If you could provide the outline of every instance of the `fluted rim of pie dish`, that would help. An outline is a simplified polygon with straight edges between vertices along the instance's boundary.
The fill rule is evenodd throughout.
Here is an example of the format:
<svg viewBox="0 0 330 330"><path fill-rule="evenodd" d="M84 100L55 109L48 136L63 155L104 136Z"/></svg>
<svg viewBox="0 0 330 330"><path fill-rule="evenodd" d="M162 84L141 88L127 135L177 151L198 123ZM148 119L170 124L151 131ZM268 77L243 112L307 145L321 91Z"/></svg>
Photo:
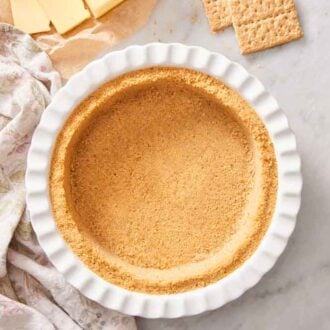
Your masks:
<svg viewBox="0 0 330 330"><path fill-rule="evenodd" d="M27 205L38 240L50 260L69 282L87 297L106 307L126 314L150 318L172 318L193 315L218 308L242 295L246 291L258 283L264 274L270 270L284 250L295 226L297 214L300 208L302 183L301 163L296 144L296 139L289 126L287 118L276 101L265 88L260 81L250 74L240 65L231 61L222 55L200 47L177 44L152 43L142 46L131 46L123 50L112 52L86 66L83 70L73 76L55 96L44 112L33 136L28 156L26 177ZM154 66L182 67L193 69L209 75L221 81L239 93L255 110L265 125L273 143L278 167L278 188L276 204L270 226L258 247L251 257L236 270L224 278L203 288L176 294L158 295L135 292L113 285L92 272L69 248L59 232L52 214L49 193L49 171L52 154L56 139L66 120L79 103L104 83L128 72Z"/></svg>

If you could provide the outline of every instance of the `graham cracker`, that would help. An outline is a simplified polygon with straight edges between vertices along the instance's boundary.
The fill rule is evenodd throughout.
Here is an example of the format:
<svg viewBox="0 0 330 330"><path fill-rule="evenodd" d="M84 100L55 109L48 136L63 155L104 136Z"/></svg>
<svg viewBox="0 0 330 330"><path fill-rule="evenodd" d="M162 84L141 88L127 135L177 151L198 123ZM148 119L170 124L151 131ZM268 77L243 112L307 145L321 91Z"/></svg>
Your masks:
<svg viewBox="0 0 330 330"><path fill-rule="evenodd" d="M295 5L293 0L231 0L229 3L230 5L232 20L239 43L242 55L262 50L276 46L301 38L304 35L299 22Z"/></svg>
<svg viewBox="0 0 330 330"><path fill-rule="evenodd" d="M207 18L208 18L209 24L211 28L214 32L221 30L231 25L232 25L231 15L229 3L229 0L202 0L203 2Z"/></svg>

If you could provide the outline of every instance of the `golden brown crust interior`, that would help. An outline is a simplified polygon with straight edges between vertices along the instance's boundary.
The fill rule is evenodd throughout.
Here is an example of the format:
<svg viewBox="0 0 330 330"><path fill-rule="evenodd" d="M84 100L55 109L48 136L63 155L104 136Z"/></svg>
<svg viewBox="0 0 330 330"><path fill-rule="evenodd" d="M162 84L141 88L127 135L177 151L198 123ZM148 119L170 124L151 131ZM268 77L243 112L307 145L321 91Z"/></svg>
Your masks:
<svg viewBox="0 0 330 330"><path fill-rule="evenodd" d="M275 207L277 187L277 167L272 143L263 124L253 109L234 91L212 77L188 69L168 68L152 68L127 74L107 83L80 104L67 121L57 140L50 171L50 192L54 216L59 230L73 251L88 267L107 281L130 290L157 294L182 292L205 286L224 277L244 263L256 249L268 228Z"/></svg>

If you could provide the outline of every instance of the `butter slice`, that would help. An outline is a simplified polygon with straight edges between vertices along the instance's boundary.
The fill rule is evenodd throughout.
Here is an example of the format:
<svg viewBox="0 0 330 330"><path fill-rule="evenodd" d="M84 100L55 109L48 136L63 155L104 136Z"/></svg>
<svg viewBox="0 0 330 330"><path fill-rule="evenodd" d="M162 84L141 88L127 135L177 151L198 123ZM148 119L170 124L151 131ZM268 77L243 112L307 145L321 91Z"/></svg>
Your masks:
<svg viewBox="0 0 330 330"><path fill-rule="evenodd" d="M38 0L40 4L43 8L48 16L55 27L58 33L63 34L67 32L75 27L90 17L90 13L84 6L82 0Z"/></svg>
<svg viewBox="0 0 330 330"><path fill-rule="evenodd" d="M99 17L103 15L124 1L125 0L86 0L86 2L90 9L94 17L98 18Z"/></svg>
<svg viewBox="0 0 330 330"><path fill-rule="evenodd" d="M10 0L14 26L26 33L32 34L34 33L50 31L50 21L45 12L38 2L37 0Z"/></svg>

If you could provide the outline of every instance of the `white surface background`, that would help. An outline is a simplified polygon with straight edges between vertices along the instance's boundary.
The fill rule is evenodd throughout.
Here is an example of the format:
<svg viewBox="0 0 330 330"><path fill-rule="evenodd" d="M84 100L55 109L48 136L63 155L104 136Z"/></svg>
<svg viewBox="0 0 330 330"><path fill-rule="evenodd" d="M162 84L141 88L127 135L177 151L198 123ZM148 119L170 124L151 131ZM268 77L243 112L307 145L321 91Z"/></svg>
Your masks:
<svg viewBox="0 0 330 330"><path fill-rule="evenodd" d="M259 284L237 300L218 310L198 316L174 320L138 320L139 329L150 330L190 329L195 330L279 330L326 330L330 329L330 94L330 0L296 0L300 18L305 34L304 39L274 49L247 56L240 55L234 32L232 28L218 34L211 34L202 7L201 0L160 0L147 26L119 48L132 44L142 44L153 41L170 42L179 42L191 45L198 45L222 53L231 59L240 63L249 71L260 79L276 98L286 113L296 134L299 150L302 156L304 181L303 202L296 229L284 254L271 272L266 275Z"/></svg>

